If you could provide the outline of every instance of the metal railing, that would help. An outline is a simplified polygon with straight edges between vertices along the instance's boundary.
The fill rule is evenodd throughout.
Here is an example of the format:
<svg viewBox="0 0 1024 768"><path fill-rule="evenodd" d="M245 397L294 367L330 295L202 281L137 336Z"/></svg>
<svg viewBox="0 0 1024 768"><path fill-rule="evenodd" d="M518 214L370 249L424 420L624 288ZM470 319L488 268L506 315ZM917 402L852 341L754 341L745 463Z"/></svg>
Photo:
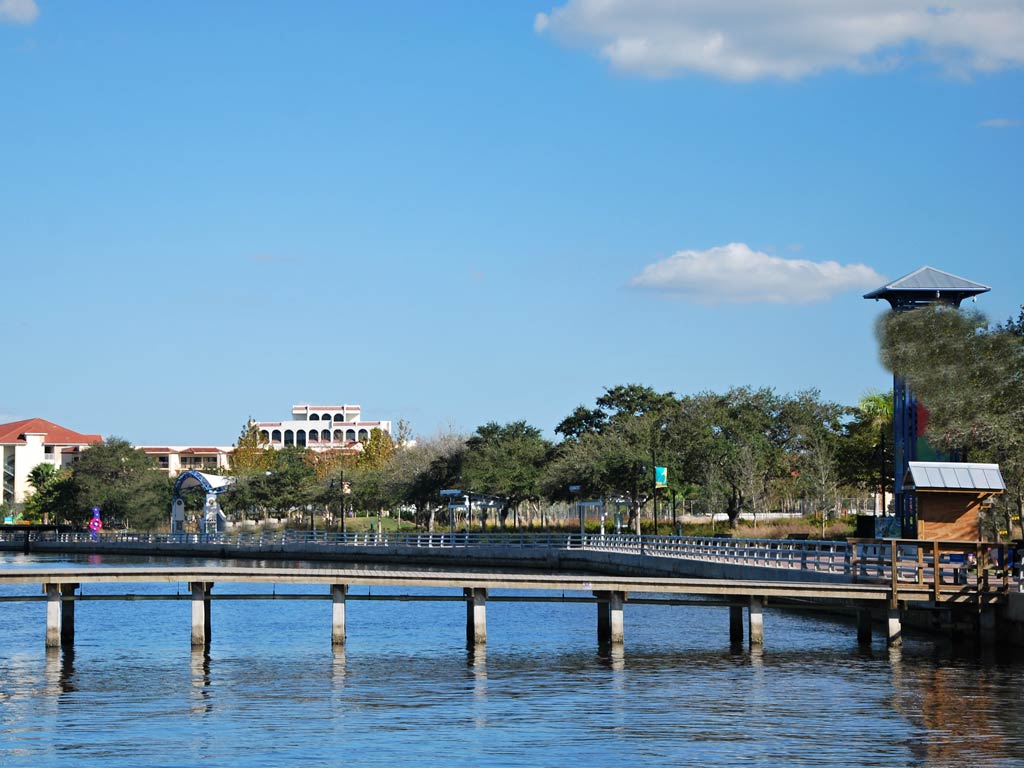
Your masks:
<svg viewBox="0 0 1024 768"><path fill-rule="evenodd" d="M970 592L988 593L1009 591L1011 576L1019 570L1021 553L1014 553L1005 543L856 539L844 541L750 539L612 534L481 532L396 533L307 531L296 530L223 534L164 534L140 532L102 532L14 531L0 531L0 544L21 545L29 535L31 541L74 544L137 545L160 547L216 546L224 550L248 550L288 546L316 548L316 552L335 547L477 548L481 547L575 549L840 575L852 581L890 584L895 601L902 595L919 600L924 594L937 601Z"/></svg>

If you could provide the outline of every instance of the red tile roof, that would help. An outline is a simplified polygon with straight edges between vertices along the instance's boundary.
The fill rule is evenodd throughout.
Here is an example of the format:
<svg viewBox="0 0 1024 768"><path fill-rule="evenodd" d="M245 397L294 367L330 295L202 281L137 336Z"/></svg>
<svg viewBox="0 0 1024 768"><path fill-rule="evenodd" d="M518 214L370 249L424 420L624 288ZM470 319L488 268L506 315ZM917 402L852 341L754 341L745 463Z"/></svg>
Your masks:
<svg viewBox="0 0 1024 768"><path fill-rule="evenodd" d="M29 433L44 433L44 445L84 445L102 442L102 436L97 434L85 434L76 432L41 418L34 418L0 425L0 444L25 444L24 434Z"/></svg>

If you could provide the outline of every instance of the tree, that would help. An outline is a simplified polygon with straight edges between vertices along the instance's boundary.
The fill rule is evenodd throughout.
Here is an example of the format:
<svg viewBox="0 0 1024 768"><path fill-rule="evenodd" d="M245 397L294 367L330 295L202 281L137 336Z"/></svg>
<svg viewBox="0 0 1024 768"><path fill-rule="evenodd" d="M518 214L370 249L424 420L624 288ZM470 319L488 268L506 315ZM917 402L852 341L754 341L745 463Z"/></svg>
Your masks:
<svg viewBox="0 0 1024 768"><path fill-rule="evenodd" d="M231 455L231 468L230 473L236 480L230 492L220 496L219 501L225 512L238 514L245 518L247 512L255 510L261 500L265 500L265 492L261 495L258 491L275 461L274 449L270 448L254 421L250 418L242 428Z"/></svg>
<svg viewBox="0 0 1024 768"><path fill-rule="evenodd" d="M30 522L48 523L52 519L66 519L74 516L75 510L74 487L73 489L71 469L58 469L53 464L41 463L29 471L28 480L34 491L25 501L22 513L24 518Z"/></svg>
<svg viewBox="0 0 1024 768"><path fill-rule="evenodd" d="M304 514L305 507L316 499L318 489L315 470L308 459L308 449L296 446L287 446L272 453L273 462L262 477L258 477L254 485L254 498L260 506L280 512L291 513L297 510Z"/></svg>
<svg viewBox="0 0 1024 768"><path fill-rule="evenodd" d="M400 499L415 507L417 518L433 533L435 525L436 513L444 507L439 493L446 489L459 488L462 482L462 468L466 452L466 440L463 436L452 433L446 433L424 440L418 440L415 445L402 448L395 453L394 476Z"/></svg>
<svg viewBox="0 0 1024 768"><path fill-rule="evenodd" d="M244 477L265 473L274 462L272 450L254 421L250 418L244 426L237 440L231 455L232 474L237 477Z"/></svg>
<svg viewBox="0 0 1024 768"><path fill-rule="evenodd" d="M1008 490L1001 502L1007 531L1011 514L1020 520L1024 507L1024 310L1018 320L992 326L982 313L939 305L933 305L911 311L884 315L876 327L882 360L886 367L902 376L930 414L927 430L929 441L947 452L962 451L974 460L999 462Z"/></svg>
<svg viewBox="0 0 1024 768"><path fill-rule="evenodd" d="M156 528L168 523L173 483L154 461L122 438L112 437L84 451L71 471L75 504L69 519L72 523L83 525L91 515L91 509L97 506L108 523L116 521L143 530Z"/></svg>
<svg viewBox="0 0 1024 768"><path fill-rule="evenodd" d="M844 427L844 439L839 447L841 475L842 482L855 487L870 489L883 496L892 489L891 467L892 463L893 399L891 390L886 392L870 391L863 395L852 412L852 418ZM881 511L885 513L884 497L881 504Z"/></svg>
<svg viewBox="0 0 1024 768"><path fill-rule="evenodd" d="M480 426L466 442L466 453L463 469L463 478L467 488L475 492L499 497L503 500L500 512L500 524L504 528L509 512L523 501L540 497L539 478L551 451L551 443L542 437L540 430L521 420L503 425L493 422Z"/></svg>

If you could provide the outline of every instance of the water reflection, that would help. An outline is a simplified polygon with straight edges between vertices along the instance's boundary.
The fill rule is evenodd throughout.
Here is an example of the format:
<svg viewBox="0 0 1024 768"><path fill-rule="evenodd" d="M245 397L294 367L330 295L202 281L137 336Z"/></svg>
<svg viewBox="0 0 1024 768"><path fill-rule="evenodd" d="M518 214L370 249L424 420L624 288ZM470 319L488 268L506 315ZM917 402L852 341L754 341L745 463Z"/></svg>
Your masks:
<svg viewBox="0 0 1024 768"><path fill-rule="evenodd" d="M72 693L76 691L75 682L74 649L68 645L61 648L45 648L45 677L47 690L61 694Z"/></svg>
<svg viewBox="0 0 1024 768"><path fill-rule="evenodd" d="M211 660L208 648L192 648L190 660L191 681L193 696L193 703L190 709L191 713L206 715L213 711L213 700L210 689L211 683Z"/></svg>
<svg viewBox="0 0 1024 768"><path fill-rule="evenodd" d="M339 689L343 687L346 679L346 654L344 645L336 645L332 647L332 654L330 672L330 678L335 687Z"/></svg>
<svg viewBox="0 0 1024 768"><path fill-rule="evenodd" d="M625 661L626 657L624 644L620 643L600 642L598 648L598 652L597 657L600 664L616 672L622 672L625 668Z"/></svg>
<svg viewBox="0 0 1024 768"><path fill-rule="evenodd" d="M477 705L475 708L474 727L478 729L487 728L488 722L486 701L488 693L487 651L485 645L467 646L467 666L472 675L473 683L473 698Z"/></svg>
<svg viewBox="0 0 1024 768"><path fill-rule="evenodd" d="M1005 670L986 661L982 654L965 658L939 649L930 660L922 659L913 664L906 663L900 649L891 649L889 655L894 691L892 702L895 710L905 717L916 732L906 743L911 753L926 765L992 765L1018 761L1024 757L1024 753L1017 739L1010 743L1007 736L1020 730L1019 694L1007 688Z"/></svg>

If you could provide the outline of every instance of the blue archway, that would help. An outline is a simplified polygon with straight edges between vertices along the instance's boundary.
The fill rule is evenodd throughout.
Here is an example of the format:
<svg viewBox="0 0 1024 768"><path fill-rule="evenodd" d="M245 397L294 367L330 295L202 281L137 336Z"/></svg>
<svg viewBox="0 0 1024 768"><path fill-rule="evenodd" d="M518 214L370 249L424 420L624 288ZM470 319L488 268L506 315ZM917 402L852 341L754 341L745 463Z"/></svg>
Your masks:
<svg viewBox="0 0 1024 768"><path fill-rule="evenodd" d="M235 481L235 477L208 474L193 470L187 470L179 475L174 484L171 517L171 533L184 533L185 515L183 493L198 488L202 489L206 496L201 526L201 533L218 533L224 531L226 519L216 500L217 495L230 491Z"/></svg>

